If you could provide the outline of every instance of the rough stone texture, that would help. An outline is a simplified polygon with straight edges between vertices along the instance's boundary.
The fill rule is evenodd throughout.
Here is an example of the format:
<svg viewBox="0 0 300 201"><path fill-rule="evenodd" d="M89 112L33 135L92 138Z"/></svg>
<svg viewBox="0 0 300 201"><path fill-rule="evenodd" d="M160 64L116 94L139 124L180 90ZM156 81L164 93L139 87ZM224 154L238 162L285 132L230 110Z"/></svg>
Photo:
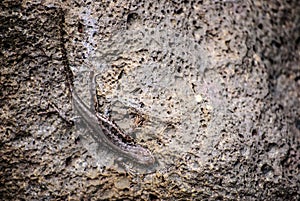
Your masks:
<svg viewBox="0 0 300 201"><path fill-rule="evenodd" d="M296 1L269 1L265 3L257 1L177 1L156 2L124 1L104 2L84 1L66 1L54 3L50 1L1 1L0 6L0 57L0 107L0 197L4 200L124 200L299 200L300 196L300 118L300 35L300 4ZM125 131L131 131L137 142L149 148L160 163L153 173L144 174L136 170L123 170L101 162L101 156L85 142L71 120L73 116L69 84L84 82L86 72L91 70L101 73L97 80L100 110L104 111L108 106L112 111L112 117Z"/></svg>

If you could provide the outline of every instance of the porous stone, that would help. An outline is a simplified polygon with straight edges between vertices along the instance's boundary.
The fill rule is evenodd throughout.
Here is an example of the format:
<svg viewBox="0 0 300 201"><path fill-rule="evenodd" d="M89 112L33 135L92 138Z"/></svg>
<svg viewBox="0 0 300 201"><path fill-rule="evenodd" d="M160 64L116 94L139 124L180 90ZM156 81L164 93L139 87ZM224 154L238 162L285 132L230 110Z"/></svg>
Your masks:
<svg viewBox="0 0 300 201"><path fill-rule="evenodd" d="M1 1L0 6L0 64L1 68L0 77L0 197L4 200L204 200L299 200L300 184L299 170L300 164L300 67L299 58L300 26L299 21L300 5L298 1L240 1L236 0L190 1L101 1L84 0L56 2L55 1ZM122 163L118 154L99 147L84 129L77 129L74 125L76 115L73 111L70 85L75 84L76 88L84 92L89 80L88 75L90 71L97 73L97 92L100 112L111 110L111 118L139 144L150 149L158 162L149 172L147 167L137 168L129 162Z"/></svg>

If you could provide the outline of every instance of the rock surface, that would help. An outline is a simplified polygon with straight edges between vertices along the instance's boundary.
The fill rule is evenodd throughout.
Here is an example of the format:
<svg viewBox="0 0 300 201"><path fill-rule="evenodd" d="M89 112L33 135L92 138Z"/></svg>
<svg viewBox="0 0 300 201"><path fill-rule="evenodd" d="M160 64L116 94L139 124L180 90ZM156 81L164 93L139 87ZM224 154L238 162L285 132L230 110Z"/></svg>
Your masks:
<svg viewBox="0 0 300 201"><path fill-rule="evenodd" d="M284 3L280 1L236 1L232 0L144 2L140 1L64 1L60 4L49 1L1 1L0 6L0 67L0 197L4 200L211 200L300 200L300 182L300 61L300 3L296 0ZM150 172L119 162L119 154L103 149L87 139L86 131L75 128L70 85L75 84L82 92L90 71L97 72L97 91L100 111L111 110L111 116L120 127L131 135L137 143L149 149L157 159L158 165Z"/></svg>

